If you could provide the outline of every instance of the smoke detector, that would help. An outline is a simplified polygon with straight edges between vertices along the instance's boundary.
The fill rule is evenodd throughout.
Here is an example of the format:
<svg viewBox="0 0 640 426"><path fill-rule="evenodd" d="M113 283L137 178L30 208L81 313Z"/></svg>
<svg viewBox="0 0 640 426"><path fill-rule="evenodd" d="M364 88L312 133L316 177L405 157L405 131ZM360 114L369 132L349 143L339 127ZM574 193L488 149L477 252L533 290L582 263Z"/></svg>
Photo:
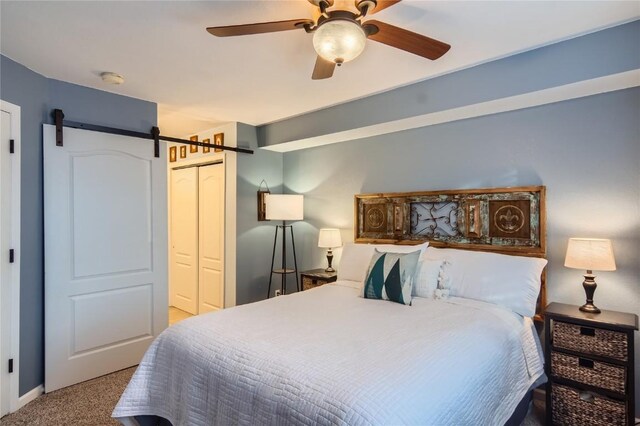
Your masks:
<svg viewBox="0 0 640 426"><path fill-rule="evenodd" d="M104 82L110 84L119 85L123 83L124 83L124 78L122 75L112 72L103 72L102 74L101 72L101 77Z"/></svg>

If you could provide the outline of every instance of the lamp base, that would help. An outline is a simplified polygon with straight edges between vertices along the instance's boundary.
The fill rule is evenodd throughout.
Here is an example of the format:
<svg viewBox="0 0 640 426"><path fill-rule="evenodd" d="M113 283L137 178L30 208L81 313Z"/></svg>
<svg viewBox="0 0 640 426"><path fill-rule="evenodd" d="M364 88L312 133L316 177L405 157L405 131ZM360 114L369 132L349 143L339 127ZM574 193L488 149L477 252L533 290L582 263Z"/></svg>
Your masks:
<svg viewBox="0 0 640 426"><path fill-rule="evenodd" d="M579 310L583 312L592 313L596 313L594 314L601 313L601 310L591 303L587 303L579 307Z"/></svg>
<svg viewBox="0 0 640 426"><path fill-rule="evenodd" d="M333 255L332 250L330 247L328 250L327 256L328 266L325 270L325 272L335 272L335 270L332 266Z"/></svg>
<svg viewBox="0 0 640 426"><path fill-rule="evenodd" d="M593 304L593 298L597 285L595 281L595 275L593 275L591 270L587 270L587 274L584 275L585 280L583 282L583 286L585 291L586 297L586 303L579 308L580 311L589 313L598 314L602 311Z"/></svg>

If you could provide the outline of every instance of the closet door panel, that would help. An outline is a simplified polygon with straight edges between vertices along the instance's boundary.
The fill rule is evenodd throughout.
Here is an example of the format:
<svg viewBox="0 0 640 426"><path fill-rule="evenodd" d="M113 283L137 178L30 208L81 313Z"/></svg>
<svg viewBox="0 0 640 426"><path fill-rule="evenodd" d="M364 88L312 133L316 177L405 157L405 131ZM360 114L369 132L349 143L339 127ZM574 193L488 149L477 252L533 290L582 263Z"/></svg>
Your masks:
<svg viewBox="0 0 640 426"><path fill-rule="evenodd" d="M171 297L170 304L177 308L195 315L198 311L198 167L173 170L171 176Z"/></svg>
<svg viewBox="0 0 640 426"><path fill-rule="evenodd" d="M199 313L204 313L224 308L224 272L223 268L224 260L224 167L220 164L201 167L199 169L199 291Z"/></svg>
<svg viewBox="0 0 640 426"><path fill-rule="evenodd" d="M217 310L223 308L223 288L222 271L207 267L201 267L200 273L201 281L203 284L200 293L200 302L199 313L201 314Z"/></svg>

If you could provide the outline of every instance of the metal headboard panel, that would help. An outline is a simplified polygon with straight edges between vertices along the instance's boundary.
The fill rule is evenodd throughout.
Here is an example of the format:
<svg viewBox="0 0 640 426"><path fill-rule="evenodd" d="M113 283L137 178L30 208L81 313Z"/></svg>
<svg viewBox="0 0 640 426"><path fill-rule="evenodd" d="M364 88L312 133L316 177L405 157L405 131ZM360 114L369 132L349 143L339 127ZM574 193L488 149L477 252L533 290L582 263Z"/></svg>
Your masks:
<svg viewBox="0 0 640 426"><path fill-rule="evenodd" d="M529 186L524 187L430 191L397 193L360 194L355 196L355 243L366 243L417 244L428 240L431 246L493 252L507 254L546 258L546 239L545 186ZM541 320L546 301L546 267L542 277L542 285L538 302L536 319Z"/></svg>

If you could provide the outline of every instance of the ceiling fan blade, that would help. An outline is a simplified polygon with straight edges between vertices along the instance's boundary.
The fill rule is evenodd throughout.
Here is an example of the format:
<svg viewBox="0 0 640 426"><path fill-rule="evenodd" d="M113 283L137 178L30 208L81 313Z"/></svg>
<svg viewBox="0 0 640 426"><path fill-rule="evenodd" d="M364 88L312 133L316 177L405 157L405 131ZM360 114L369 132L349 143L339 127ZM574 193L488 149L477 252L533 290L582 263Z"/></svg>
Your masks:
<svg viewBox="0 0 640 426"><path fill-rule="evenodd" d="M313 25L314 21L307 19L295 19L293 20L279 21L259 23L213 27L208 27L206 31L215 36L222 37L246 35L285 31L289 30L302 29L304 24L308 24Z"/></svg>
<svg viewBox="0 0 640 426"><path fill-rule="evenodd" d="M372 20L367 22L362 26L369 38L373 40L432 60L438 59L450 49L450 45L434 39L388 24L378 21Z"/></svg>
<svg viewBox="0 0 640 426"><path fill-rule="evenodd" d="M376 6L373 10L369 12L369 14L373 14L392 6L393 6L401 1L402 0L377 0L376 5Z"/></svg>
<svg viewBox="0 0 640 426"><path fill-rule="evenodd" d="M314 69L312 75L312 79L315 80L326 79L332 77L336 65L333 61L328 61L317 55L317 58Z"/></svg>

